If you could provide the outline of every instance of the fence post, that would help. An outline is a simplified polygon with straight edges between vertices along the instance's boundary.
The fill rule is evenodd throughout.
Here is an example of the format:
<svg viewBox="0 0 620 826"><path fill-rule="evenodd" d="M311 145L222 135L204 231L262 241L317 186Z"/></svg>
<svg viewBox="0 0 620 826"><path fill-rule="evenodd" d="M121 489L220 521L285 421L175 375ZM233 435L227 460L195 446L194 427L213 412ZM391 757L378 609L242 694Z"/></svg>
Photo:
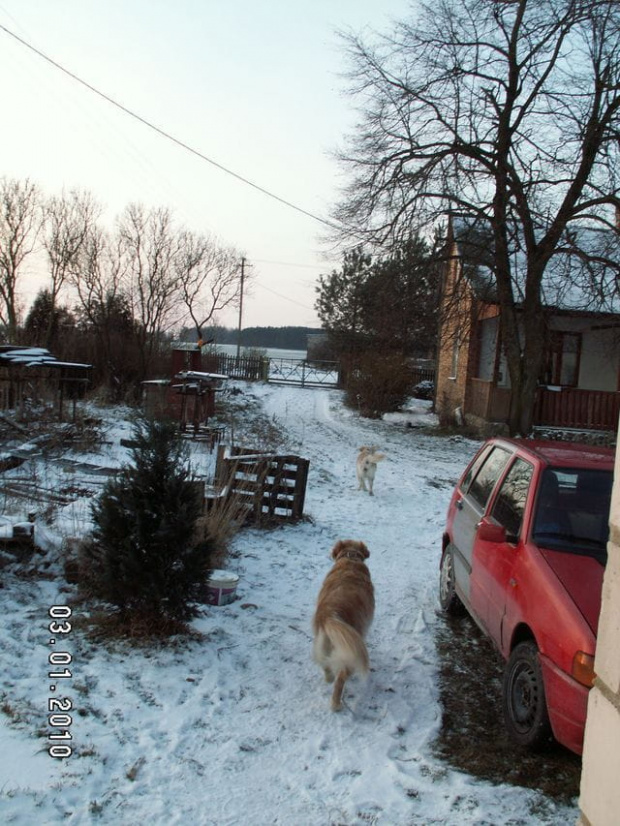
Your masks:
<svg viewBox="0 0 620 826"><path fill-rule="evenodd" d="M261 360L261 380L266 383L269 381L270 359L264 356Z"/></svg>

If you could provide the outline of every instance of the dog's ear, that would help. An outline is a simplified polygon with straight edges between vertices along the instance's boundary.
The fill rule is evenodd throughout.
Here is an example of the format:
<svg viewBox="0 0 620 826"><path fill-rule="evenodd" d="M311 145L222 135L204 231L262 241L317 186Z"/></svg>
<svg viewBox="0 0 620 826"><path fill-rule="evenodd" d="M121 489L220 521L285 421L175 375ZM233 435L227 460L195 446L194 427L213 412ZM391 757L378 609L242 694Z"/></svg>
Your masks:
<svg viewBox="0 0 620 826"><path fill-rule="evenodd" d="M336 560L338 557L344 546L344 542L340 539L334 546L331 552L332 559Z"/></svg>

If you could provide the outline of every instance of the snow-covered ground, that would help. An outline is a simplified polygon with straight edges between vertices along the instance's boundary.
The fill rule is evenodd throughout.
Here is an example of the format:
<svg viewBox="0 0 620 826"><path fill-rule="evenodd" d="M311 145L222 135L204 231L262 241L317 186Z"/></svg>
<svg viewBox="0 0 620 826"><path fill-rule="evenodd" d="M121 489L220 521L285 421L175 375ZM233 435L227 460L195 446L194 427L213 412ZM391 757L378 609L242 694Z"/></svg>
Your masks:
<svg viewBox="0 0 620 826"><path fill-rule="evenodd" d="M87 636L84 604L73 605L73 629L51 643L49 606L70 604L76 592L58 576L61 541L89 530L88 495L55 512L52 523L36 522L37 537L48 549L29 576L14 566L2 571L0 763L0 822L23 824L165 824L327 826L434 824L490 826L575 823L579 811L529 789L480 781L443 764L431 750L441 722L436 648L438 559L443 521L452 486L477 446L475 441L429 435L418 426L434 423L426 402L412 403L411 409L378 421L364 420L342 407L340 391L244 384L242 392L259 397L271 427L285 439L287 449L311 460L304 522L271 530L246 529L237 535L227 568L240 576L237 600L229 606L207 607L193 624L203 637L146 647ZM351 680L346 688L346 709L335 715L329 708L330 689L311 659L310 623L316 596L330 564L329 552L336 539L361 538L371 550L369 565L376 591L377 611L368 641L372 668L368 681ZM93 493L101 484L88 465L118 466L125 456L118 439L129 434L129 425L117 414L100 453L80 456L84 469L36 471L63 479L41 482L61 489L68 481ZM56 761L49 756L48 700L63 697L72 699L71 758ZM388 456L378 467L374 498L356 489L355 456L362 444L377 444ZM49 679L52 651L71 652L71 678ZM195 445L197 466L212 461Z"/></svg>

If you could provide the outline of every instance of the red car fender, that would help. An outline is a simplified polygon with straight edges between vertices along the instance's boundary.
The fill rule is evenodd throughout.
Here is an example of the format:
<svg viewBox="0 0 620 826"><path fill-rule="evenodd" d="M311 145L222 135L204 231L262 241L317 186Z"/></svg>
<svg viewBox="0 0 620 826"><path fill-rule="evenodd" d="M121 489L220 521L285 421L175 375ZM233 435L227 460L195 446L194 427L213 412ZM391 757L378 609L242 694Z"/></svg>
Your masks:
<svg viewBox="0 0 620 826"><path fill-rule="evenodd" d="M535 546L526 543L517 559L506 598L506 611L502 627L502 640L498 641L504 657L508 658L514 645L517 630L524 625L529 628L542 655L567 675L571 674L574 656L577 651L595 654L596 639L583 616L553 571Z"/></svg>

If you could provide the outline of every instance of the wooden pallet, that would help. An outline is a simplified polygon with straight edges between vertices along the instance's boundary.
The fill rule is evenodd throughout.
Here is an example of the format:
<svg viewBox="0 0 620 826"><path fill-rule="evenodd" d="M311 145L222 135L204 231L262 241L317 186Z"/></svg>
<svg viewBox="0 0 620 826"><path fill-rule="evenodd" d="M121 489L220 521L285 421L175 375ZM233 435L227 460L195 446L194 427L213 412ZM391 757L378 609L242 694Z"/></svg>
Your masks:
<svg viewBox="0 0 620 826"><path fill-rule="evenodd" d="M216 485L225 496L235 496L238 501L246 504L249 519L258 522L267 520L290 521L302 519L309 466L309 460L294 455L266 454L240 447L219 446L216 469Z"/></svg>

